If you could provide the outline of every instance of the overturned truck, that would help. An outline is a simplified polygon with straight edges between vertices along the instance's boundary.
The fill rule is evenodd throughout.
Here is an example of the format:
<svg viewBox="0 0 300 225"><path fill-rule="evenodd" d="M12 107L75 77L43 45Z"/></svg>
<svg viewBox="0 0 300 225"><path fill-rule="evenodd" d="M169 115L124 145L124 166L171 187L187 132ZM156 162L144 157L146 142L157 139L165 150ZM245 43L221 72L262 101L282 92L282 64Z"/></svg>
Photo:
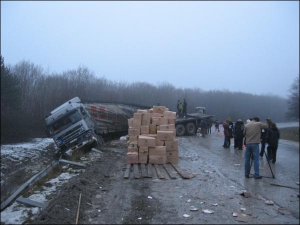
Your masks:
<svg viewBox="0 0 300 225"><path fill-rule="evenodd" d="M140 109L148 109L152 107L118 103L102 103L90 101L81 102L80 97L75 97L56 108L50 114L45 120L48 134L54 141L57 147L63 151L72 150L90 145L91 147L103 144L105 140L128 134L128 119L133 118L133 115ZM178 136L195 134L198 127L202 119L211 120L212 115L206 115L203 107L196 107L196 113L188 114L186 118L177 118L175 122L176 134Z"/></svg>
<svg viewBox="0 0 300 225"><path fill-rule="evenodd" d="M121 134L128 131L128 119L133 117L133 114L142 106L137 106L113 103L98 103L92 102L82 103L78 97L76 97L54 109L46 119L47 134L53 139L56 145L60 150L65 151L72 149L72 150L86 146L94 146L103 144L105 138L110 137L114 135Z"/></svg>

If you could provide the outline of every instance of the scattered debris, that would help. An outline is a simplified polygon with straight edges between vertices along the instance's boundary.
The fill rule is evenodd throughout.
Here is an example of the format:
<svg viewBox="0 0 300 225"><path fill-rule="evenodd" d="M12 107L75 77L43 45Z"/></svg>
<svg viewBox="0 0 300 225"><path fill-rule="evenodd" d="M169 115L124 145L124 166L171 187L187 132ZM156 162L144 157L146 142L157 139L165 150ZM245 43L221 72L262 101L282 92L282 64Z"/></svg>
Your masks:
<svg viewBox="0 0 300 225"><path fill-rule="evenodd" d="M242 213L243 212L246 212L246 208L241 208Z"/></svg>
<svg viewBox="0 0 300 225"><path fill-rule="evenodd" d="M207 214L211 214L215 212L214 211L209 209L202 209L202 212Z"/></svg>
<svg viewBox="0 0 300 225"><path fill-rule="evenodd" d="M202 196L197 196L195 197L201 200L204 200L206 198Z"/></svg>
<svg viewBox="0 0 300 225"><path fill-rule="evenodd" d="M248 216L245 214L241 214L237 216L236 221L244 222L248 222L249 220L249 216Z"/></svg>
<svg viewBox="0 0 300 225"><path fill-rule="evenodd" d="M278 208L278 212L283 215L291 215L292 213L284 208Z"/></svg>
<svg viewBox="0 0 300 225"><path fill-rule="evenodd" d="M70 211L70 209L66 208L64 208L68 211Z"/></svg>
<svg viewBox="0 0 300 225"><path fill-rule="evenodd" d="M187 218L191 216L187 214L186 214L182 215Z"/></svg>
<svg viewBox="0 0 300 225"><path fill-rule="evenodd" d="M265 203L269 205L274 205L274 202L271 200L266 200Z"/></svg>
<svg viewBox="0 0 300 225"><path fill-rule="evenodd" d="M187 202L191 202L191 199L188 199Z"/></svg>
<svg viewBox="0 0 300 225"><path fill-rule="evenodd" d="M152 199L152 197L150 196L148 196L148 199Z"/></svg>
<svg viewBox="0 0 300 225"><path fill-rule="evenodd" d="M191 206L190 211L198 211L198 208L197 208L193 206Z"/></svg>
<svg viewBox="0 0 300 225"><path fill-rule="evenodd" d="M218 206L218 204L216 203L214 203L213 206Z"/></svg>
<svg viewBox="0 0 300 225"><path fill-rule="evenodd" d="M101 207L100 205L96 205L92 204L92 208L95 209L97 209Z"/></svg>
<svg viewBox="0 0 300 225"><path fill-rule="evenodd" d="M251 193L250 193L246 191L242 193L239 195L245 196L243 197L247 198L251 197Z"/></svg>
<svg viewBox="0 0 300 225"><path fill-rule="evenodd" d="M204 204L206 202L200 202L200 204Z"/></svg>
<svg viewBox="0 0 300 225"><path fill-rule="evenodd" d="M236 166L240 166L240 164L233 164Z"/></svg>
<svg viewBox="0 0 300 225"><path fill-rule="evenodd" d="M142 220L142 217L139 217L138 220Z"/></svg>
<svg viewBox="0 0 300 225"><path fill-rule="evenodd" d="M233 217L237 217L238 215L239 214L235 212L233 213L232 214Z"/></svg>

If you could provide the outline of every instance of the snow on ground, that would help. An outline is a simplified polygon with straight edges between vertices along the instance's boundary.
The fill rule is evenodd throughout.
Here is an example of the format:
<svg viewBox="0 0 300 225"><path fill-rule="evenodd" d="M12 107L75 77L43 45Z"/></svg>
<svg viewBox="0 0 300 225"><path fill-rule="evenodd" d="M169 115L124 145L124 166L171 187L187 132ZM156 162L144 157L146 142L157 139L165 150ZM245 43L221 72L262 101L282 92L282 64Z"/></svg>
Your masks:
<svg viewBox="0 0 300 225"><path fill-rule="evenodd" d="M40 154L40 151L45 151L47 147L49 144L54 143L52 138L36 138L31 141L32 142L20 143L4 145L1 145L1 159L3 156L7 156L11 158L15 161L22 160L25 158L31 158Z"/></svg>
<svg viewBox="0 0 300 225"><path fill-rule="evenodd" d="M27 218L32 216L33 215L37 215L40 211L41 210L37 207L28 207L22 204L15 201L12 205L6 208L5 210L1 212L1 223L10 224L21 224L26 221ZM28 197L31 200L44 203L47 202L47 197L49 196L56 191L57 187L62 185L68 181L71 177L76 176L79 174L62 173L58 177L51 180L45 183L51 183L52 185L53 186L49 187L42 186L43 191L36 191L35 193Z"/></svg>
<svg viewBox="0 0 300 225"><path fill-rule="evenodd" d="M41 138L37 138L27 143L19 143L1 146L1 162L5 157L16 162L19 162L28 158L32 158L40 155L41 151L47 151L47 147L52 143L54 143L52 138L47 138L43 139ZM61 186L68 181L71 177L76 176L85 170L81 169L77 170L70 168L68 163L61 168L68 170L60 175L59 176L48 181L48 185L41 187L39 191L35 191L31 196L27 197L32 200L45 203L50 198L49 196L55 192L57 188ZM27 218L33 217L31 215L36 215L40 212L40 208L36 207L28 207L22 204L15 201L11 205L1 212L1 223L10 224L21 224L25 222ZM93 161L100 157L99 153L92 153L85 157L82 157L82 160L87 161Z"/></svg>

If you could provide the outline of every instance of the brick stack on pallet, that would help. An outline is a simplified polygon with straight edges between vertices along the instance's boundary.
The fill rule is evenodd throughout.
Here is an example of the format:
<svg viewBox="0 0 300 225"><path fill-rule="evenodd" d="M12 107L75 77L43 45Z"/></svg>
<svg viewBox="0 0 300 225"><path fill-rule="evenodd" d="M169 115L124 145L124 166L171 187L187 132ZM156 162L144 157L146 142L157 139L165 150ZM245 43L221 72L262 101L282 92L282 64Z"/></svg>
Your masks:
<svg viewBox="0 0 300 225"><path fill-rule="evenodd" d="M176 138L176 130L175 128L176 112L170 111L164 106L153 106L153 108L147 110L143 110L139 109L134 115L132 119L128 119L129 130L128 131L129 138L128 143L128 150L126 158L127 164L135 164L139 163L146 164L148 163L153 164L164 164L168 162L173 163L178 163L178 141Z"/></svg>

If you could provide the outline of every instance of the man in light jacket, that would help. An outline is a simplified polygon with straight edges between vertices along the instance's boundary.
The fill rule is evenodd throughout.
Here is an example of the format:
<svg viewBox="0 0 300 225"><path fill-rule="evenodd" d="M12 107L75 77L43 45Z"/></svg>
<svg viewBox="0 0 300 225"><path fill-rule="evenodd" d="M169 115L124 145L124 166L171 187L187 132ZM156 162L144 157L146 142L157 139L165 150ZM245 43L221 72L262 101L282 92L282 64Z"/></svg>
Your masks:
<svg viewBox="0 0 300 225"><path fill-rule="evenodd" d="M245 177L249 179L250 169L250 162L251 156L254 163L254 172L255 170L254 177L256 179L261 179L262 177L259 172L259 145L261 141L261 129L266 129L268 126L268 124L259 122L259 118L258 117L254 117L252 123L247 123L244 130L244 134L246 138L246 142L245 163Z"/></svg>

